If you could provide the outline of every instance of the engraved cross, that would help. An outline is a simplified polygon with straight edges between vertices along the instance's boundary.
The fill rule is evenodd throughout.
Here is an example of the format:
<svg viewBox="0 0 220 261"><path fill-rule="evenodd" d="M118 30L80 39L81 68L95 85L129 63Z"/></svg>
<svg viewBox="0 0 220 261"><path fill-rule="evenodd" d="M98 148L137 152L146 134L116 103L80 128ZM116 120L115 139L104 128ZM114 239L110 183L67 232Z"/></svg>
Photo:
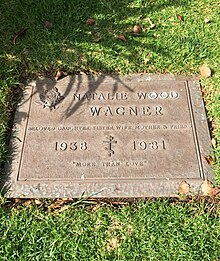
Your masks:
<svg viewBox="0 0 220 261"><path fill-rule="evenodd" d="M102 141L105 143L107 143L107 147L105 148L108 152L108 155L111 156L114 154L113 145L114 144L118 143L116 142L118 141L115 141L113 136L110 135L107 141Z"/></svg>

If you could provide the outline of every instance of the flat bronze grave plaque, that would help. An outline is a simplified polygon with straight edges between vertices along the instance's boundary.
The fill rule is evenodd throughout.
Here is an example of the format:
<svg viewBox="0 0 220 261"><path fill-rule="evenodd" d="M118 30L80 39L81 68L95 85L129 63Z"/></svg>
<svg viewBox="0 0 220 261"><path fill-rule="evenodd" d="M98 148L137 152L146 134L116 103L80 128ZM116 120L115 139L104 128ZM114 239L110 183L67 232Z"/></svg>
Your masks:
<svg viewBox="0 0 220 261"><path fill-rule="evenodd" d="M16 113L10 148L10 161L8 165L5 185L9 191L5 194L9 197L79 197L83 194L99 197L127 197L170 196L178 192L178 187L181 181L187 181L190 185L191 192L198 193L202 182L206 178L210 179L212 174L208 165L203 158L210 153L210 139L204 107L201 96L200 86L197 81L186 77L175 78L171 76L137 75L123 77L115 76L103 76L95 77L83 75L77 75L72 77L67 77L57 82L47 79L37 79L35 83L26 87L24 95Z"/></svg>

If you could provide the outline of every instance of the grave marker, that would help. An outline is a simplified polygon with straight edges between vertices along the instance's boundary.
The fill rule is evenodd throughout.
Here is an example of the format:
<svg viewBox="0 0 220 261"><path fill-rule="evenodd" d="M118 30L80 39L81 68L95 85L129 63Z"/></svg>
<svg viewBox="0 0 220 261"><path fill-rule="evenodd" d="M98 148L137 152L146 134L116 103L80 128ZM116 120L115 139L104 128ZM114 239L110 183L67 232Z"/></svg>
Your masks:
<svg viewBox="0 0 220 261"><path fill-rule="evenodd" d="M27 86L24 96L16 112L9 157L10 161L7 170L5 185L8 189L7 196L12 197L78 197L83 193L100 197L122 197L170 196L178 192L178 185L185 180L190 184L190 188L193 193L198 193L202 180L213 177L209 166L204 157L210 153L210 138L199 83L191 78L150 75L136 75L121 77L115 75L94 77L83 75L77 75L72 77L67 77L57 82L47 79L37 79L36 84Z"/></svg>

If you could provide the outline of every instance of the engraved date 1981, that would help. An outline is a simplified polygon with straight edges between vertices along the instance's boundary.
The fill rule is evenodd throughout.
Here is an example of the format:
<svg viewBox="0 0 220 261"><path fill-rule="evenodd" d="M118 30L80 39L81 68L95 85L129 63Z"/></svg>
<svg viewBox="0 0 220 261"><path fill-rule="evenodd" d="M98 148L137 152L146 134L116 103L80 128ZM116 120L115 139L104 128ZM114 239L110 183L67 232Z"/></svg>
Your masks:
<svg viewBox="0 0 220 261"><path fill-rule="evenodd" d="M160 141L133 141L133 149L136 150L166 150L166 144L164 140Z"/></svg>

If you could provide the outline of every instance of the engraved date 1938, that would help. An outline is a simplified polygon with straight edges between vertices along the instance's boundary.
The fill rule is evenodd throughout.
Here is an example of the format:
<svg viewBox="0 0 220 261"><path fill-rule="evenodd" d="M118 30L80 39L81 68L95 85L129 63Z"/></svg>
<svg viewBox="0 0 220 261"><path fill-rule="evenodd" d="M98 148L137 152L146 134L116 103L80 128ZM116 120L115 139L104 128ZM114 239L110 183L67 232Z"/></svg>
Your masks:
<svg viewBox="0 0 220 261"><path fill-rule="evenodd" d="M55 150L58 151L64 151L68 150L75 151L77 150L86 151L88 147L87 144L87 142L68 142L70 143L66 142L56 142L55 145Z"/></svg>

